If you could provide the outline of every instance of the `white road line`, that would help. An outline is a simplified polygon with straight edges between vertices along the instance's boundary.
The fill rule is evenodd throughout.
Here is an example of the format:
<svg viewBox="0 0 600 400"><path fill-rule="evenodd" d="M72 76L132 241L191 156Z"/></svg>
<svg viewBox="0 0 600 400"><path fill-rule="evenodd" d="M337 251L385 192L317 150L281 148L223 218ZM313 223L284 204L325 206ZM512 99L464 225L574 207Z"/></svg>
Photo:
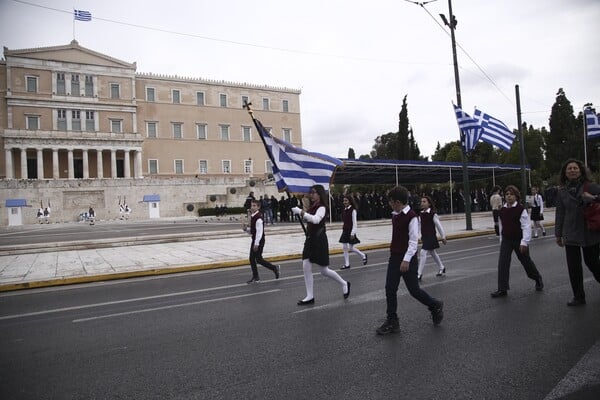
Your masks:
<svg viewBox="0 0 600 400"><path fill-rule="evenodd" d="M168 309L178 308L183 307L194 305L203 304L234 299L242 298L246 297L259 295L281 291L281 289L273 289L275 290L263 291L264 292L246 294L221 298L205 300L159 307L150 308L139 310L117 313L109 314L86 318L72 320L73 323L77 323L122 316L129 315L137 314Z"/></svg>

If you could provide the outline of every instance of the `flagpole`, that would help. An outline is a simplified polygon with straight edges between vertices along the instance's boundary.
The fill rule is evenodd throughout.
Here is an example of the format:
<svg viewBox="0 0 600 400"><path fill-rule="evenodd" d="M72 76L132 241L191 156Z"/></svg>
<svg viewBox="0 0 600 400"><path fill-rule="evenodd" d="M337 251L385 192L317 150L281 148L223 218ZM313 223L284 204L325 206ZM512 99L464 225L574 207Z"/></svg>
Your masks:
<svg viewBox="0 0 600 400"><path fill-rule="evenodd" d="M260 129L256 120L253 115L253 111L250 106L252 105L252 104L245 101L243 107L247 109L250 115L257 130L260 132ZM306 236L307 231L301 218L299 218L299 221L302 228ZM277 165L275 161L272 157L271 153L267 151L267 155L268 155L273 165ZM267 146L267 145L265 140L263 136L259 133L259 135L262 141L265 148L266 150ZM288 199L292 197L289 191L289 190L286 189L285 191L288 197ZM330 207L330 211L331 213L331 209ZM293 215L292 218L293 220Z"/></svg>
<svg viewBox="0 0 600 400"><path fill-rule="evenodd" d="M584 135L584 164L587 168L588 165L587 158L587 140L588 134L587 129L586 112L585 114L586 109L586 105L584 105L583 108L583 115Z"/></svg>

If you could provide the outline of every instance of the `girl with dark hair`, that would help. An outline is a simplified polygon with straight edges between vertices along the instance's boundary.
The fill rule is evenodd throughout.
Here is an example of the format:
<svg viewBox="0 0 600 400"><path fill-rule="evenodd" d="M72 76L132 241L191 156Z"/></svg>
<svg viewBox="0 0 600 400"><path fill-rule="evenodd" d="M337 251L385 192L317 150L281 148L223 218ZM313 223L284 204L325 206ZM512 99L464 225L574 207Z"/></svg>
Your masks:
<svg viewBox="0 0 600 400"><path fill-rule="evenodd" d="M306 297L298 301L298 305L303 305L314 304L313 282L312 267L314 263L320 266L322 275L334 280L342 286L343 295L344 299L348 298L350 291L350 282L346 281L338 274L329 268L329 249L325 226L325 222L328 211L326 199L326 193L322 185L313 185L310 190L309 195L311 203L307 211L296 207L292 208L293 215L298 215L307 222L306 235L302 256L304 278L306 289Z"/></svg>
<svg viewBox="0 0 600 400"><path fill-rule="evenodd" d="M600 186L591 182L589 171L580 160L570 159L562 166L559 179L562 186L559 191L557 196L555 218L555 233L557 245L565 248L569 276L574 298L566 304L570 306L580 306L586 304L585 294L583 282L582 253L584 262L593 274L596 281L600 282L600 231L593 231L589 229L583 215L583 209L588 203L599 201Z"/></svg>
<svg viewBox="0 0 600 400"><path fill-rule="evenodd" d="M360 243L360 240L356 237L357 225L357 213L355 201L351 195L343 195L343 205L342 218L343 224L342 233L340 237L339 242L343 244L344 265L340 269L350 269L349 255L349 251L352 251L360 256L364 265L366 265L368 261L368 256L353 245Z"/></svg>
<svg viewBox="0 0 600 400"><path fill-rule="evenodd" d="M420 232L421 232L422 247L420 251L418 273L418 280L421 281L428 253L432 256L439 269L436 276L441 276L446 272L443 264L436 251L440 246L437 238L436 229L440 236L444 245L447 243L446 236L435 208L433 201L430 196L423 196L421 199L421 211L419 217Z"/></svg>

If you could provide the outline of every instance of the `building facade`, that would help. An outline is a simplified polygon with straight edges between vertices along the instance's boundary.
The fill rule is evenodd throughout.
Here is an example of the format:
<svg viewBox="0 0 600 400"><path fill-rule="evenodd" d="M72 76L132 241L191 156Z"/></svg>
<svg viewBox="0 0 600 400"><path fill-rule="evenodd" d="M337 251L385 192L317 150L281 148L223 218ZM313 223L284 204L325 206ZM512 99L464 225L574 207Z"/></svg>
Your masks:
<svg viewBox="0 0 600 400"><path fill-rule="evenodd" d="M270 181L271 163L244 104L251 103L256 115L272 134L298 146L302 144L300 124L299 90L138 72L136 63L128 63L88 49L74 41L64 46L14 50L4 49L4 59L0 64L0 168L0 199L2 206L10 199L24 199L37 211L37 204L51 203L54 221L72 221L90 207L94 207L100 219L117 217L116 208L124 201L140 205L131 218L148 219L149 211L143 200L149 194L160 201L161 217L186 215L200 207L213 207L219 204L238 207L250 190L270 195L277 193ZM34 211L23 210L24 223L35 222ZM0 224L7 224L9 219L5 211L0 218Z"/></svg>

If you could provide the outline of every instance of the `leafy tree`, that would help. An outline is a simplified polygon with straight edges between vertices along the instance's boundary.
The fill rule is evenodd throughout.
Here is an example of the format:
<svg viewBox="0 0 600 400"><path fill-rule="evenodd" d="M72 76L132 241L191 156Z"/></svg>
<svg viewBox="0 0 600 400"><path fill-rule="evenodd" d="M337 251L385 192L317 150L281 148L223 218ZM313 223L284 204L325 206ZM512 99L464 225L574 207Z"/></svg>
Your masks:
<svg viewBox="0 0 600 400"><path fill-rule="evenodd" d="M582 134L577 134L576 127L576 119L574 116L573 108L563 89L559 88L556 99L553 105L549 122L550 131L547 137L546 158L546 166L550 174L558 174L563 163L567 159L572 157L580 159L583 159L583 139Z"/></svg>
<svg viewBox="0 0 600 400"><path fill-rule="evenodd" d="M435 152L432 156L432 160L435 161L447 161L448 153L454 148L452 147L458 146L459 152L460 150L460 141L452 141L454 142L450 142L446 143L443 147L440 147L439 141ZM462 159L457 160L461 162Z"/></svg>
<svg viewBox="0 0 600 400"><path fill-rule="evenodd" d="M449 150L444 161L451 162L462 162L462 152L460 144L460 142L453 144Z"/></svg>

